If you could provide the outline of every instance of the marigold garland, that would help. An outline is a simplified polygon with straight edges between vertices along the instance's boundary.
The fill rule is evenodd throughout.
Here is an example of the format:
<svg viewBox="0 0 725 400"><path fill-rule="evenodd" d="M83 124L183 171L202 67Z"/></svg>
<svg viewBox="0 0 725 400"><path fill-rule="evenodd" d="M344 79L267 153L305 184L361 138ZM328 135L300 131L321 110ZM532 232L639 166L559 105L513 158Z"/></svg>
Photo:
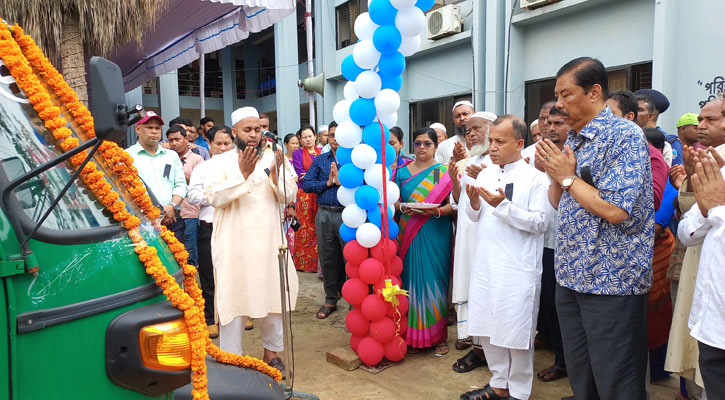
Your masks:
<svg viewBox="0 0 725 400"><path fill-rule="evenodd" d="M163 265L157 254L157 250L144 241L138 229L141 220L127 211L126 206L94 162L88 162L81 172L80 177L97 198L127 230L139 259L173 305L183 311L189 330L192 348L191 364L193 389L192 394L194 399L208 399L205 357L207 353L221 362L258 370L271 376L277 381L282 378L281 372L259 359L224 352L212 343L208 336L203 312L204 301L196 280L196 268L187 263L188 253L176 237L156 220L160 215L160 210L154 206L140 179L131 157L116 144L111 142L103 142L99 148L99 154L129 193L136 204L154 224L182 269L184 275L183 290ZM80 144L78 138L73 137L60 108L55 106L43 85L33 71L35 69L73 117L88 138L95 137L93 118L88 110L30 37L17 25L13 26L12 38L7 24L0 28L0 56L40 117L63 151L67 152ZM76 169L89 154L84 151L70 158L71 165Z"/></svg>

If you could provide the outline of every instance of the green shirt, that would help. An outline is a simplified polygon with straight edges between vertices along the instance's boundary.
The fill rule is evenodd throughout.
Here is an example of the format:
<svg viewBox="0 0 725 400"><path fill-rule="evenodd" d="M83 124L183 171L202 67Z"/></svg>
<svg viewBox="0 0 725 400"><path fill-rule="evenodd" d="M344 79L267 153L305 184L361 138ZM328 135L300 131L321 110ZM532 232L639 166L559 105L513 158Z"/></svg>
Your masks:
<svg viewBox="0 0 725 400"><path fill-rule="evenodd" d="M171 204L173 195L177 195L184 199L187 192L187 186L182 164L176 152L172 150L163 148L159 145L155 154L151 154L147 151L137 142L126 150L134 161L134 165L137 169L141 178L148 189L154 194L161 206Z"/></svg>

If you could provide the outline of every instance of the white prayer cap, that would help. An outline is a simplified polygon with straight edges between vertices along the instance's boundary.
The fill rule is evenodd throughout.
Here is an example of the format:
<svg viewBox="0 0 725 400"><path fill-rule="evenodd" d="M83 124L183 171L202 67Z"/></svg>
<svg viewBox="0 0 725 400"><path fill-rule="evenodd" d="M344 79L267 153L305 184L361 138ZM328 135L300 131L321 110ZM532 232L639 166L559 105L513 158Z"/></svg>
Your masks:
<svg viewBox="0 0 725 400"><path fill-rule="evenodd" d="M458 107L462 105L465 105L470 107L475 110L474 106L473 105L470 101L458 101L460 102L456 102L453 107L452 110L453 111Z"/></svg>
<svg viewBox="0 0 725 400"><path fill-rule="evenodd" d="M437 122L430 125L429 128L434 129L439 129L446 133L447 133L447 129L446 128L443 124Z"/></svg>
<svg viewBox="0 0 725 400"><path fill-rule="evenodd" d="M477 112L472 115L469 120L475 118L481 118L492 122L496 120L497 119L497 115L491 112L485 111L481 112Z"/></svg>
<svg viewBox="0 0 725 400"><path fill-rule="evenodd" d="M248 107L243 107L236 110L231 114L231 121L233 126L238 122L243 119L251 117L259 118L259 114L257 110L253 107L247 106Z"/></svg>
<svg viewBox="0 0 725 400"><path fill-rule="evenodd" d="M530 130L534 130L532 129L537 126L539 122L539 120L537 119L533 121L530 125Z"/></svg>
<svg viewBox="0 0 725 400"><path fill-rule="evenodd" d="M328 131L329 129L328 125L320 125L318 128L318 134L319 132Z"/></svg>

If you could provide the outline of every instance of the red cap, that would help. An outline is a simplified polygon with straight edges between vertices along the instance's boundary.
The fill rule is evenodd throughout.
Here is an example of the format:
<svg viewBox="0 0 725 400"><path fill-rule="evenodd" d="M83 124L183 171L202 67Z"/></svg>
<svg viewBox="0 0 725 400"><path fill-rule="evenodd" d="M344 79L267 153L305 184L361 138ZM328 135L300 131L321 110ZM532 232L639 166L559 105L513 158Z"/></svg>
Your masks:
<svg viewBox="0 0 725 400"><path fill-rule="evenodd" d="M164 122L163 119L154 112L152 111L145 111L145 115L141 120L136 123L136 125L139 125L147 123L148 121L152 119L157 119L163 126Z"/></svg>

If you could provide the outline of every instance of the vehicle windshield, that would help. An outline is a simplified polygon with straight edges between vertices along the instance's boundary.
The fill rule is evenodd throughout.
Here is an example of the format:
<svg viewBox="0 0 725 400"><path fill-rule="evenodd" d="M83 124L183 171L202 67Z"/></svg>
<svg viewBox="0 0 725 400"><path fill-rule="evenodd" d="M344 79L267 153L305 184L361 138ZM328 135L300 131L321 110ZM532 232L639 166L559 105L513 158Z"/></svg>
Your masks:
<svg viewBox="0 0 725 400"><path fill-rule="evenodd" d="M32 106L23 92L19 90L8 70L0 60L0 164L9 181L14 179L40 165L57 157L63 151L54 144L54 139ZM110 214L92 195L81 180L77 180L70 188L42 225L45 228L60 230L79 230L118 224ZM65 164L60 164L20 185L15 191L16 197L25 213L33 222L37 222L48 208L53 200L69 180L72 173ZM125 191L119 191L124 201L130 204ZM109 178L113 187L118 191L118 184ZM68 115L62 115L68 120Z"/></svg>

